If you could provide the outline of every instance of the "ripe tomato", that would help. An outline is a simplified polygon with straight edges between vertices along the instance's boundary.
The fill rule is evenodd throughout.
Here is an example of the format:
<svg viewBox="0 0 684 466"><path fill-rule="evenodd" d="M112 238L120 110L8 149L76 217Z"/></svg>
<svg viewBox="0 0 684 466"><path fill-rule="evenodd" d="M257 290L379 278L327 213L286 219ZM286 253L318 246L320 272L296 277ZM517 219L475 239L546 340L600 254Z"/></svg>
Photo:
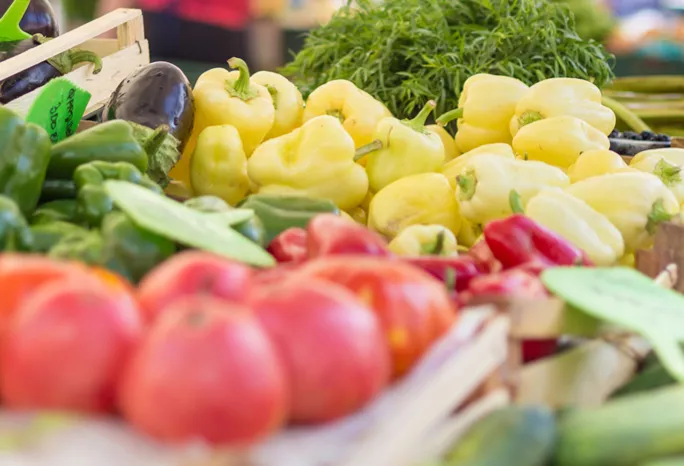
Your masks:
<svg viewBox="0 0 684 466"><path fill-rule="evenodd" d="M192 295L205 294L233 302L244 302L249 293L253 271L246 265L223 258L213 254L201 251L187 251L176 255L159 266L143 278L138 288L137 297L147 322L154 322L163 311L178 299Z"/></svg>
<svg viewBox="0 0 684 466"><path fill-rule="evenodd" d="M255 317L248 308L222 301L214 297L204 295L185 297L166 309L143 342L124 375L120 389L120 404L126 418L135 426L147 434L166 441L186 441L199 437L216 444L248 444L256 441L280 427L286 418L287 392L284 371L272 345Z"/></svg>
<svg viewBox="0 0 684 466"><path fill-rule="evenodd" d="M353 256L339 256L318 259L305 266L300 273L305 276L322 278L341 285L355 293L365 303L375 311L383 327L387 341L391 350L395 377L405 374L450 327L456 318L456 312L446 288L439 282L422 271L403 262L384 258Z"/></svg>
<svg viewBox="0 0 684 466"><path fill-rule="evenodd" d="M84 265L74 262L56 261L42 256L10 253L0 254L0 333L1 335L18 308L24 300L44 285L54 281L74 277L79 280L85 280L89 270Z"/></svg>
<svg viewBox="0 0 684 466"><path fill-rule="evenodd" d="M385 387L390 377L390 357L377 317L351 293L340 286L321 280L307 278L306 280L291 280L278 286L274 286L253 301L253 308L275 345L288 373L292 396L291 421L307 423L328 421L352 413L362 407Z"/></svg>
<svg viewBox="0 0 684 466"><path fill-rule="evenodd" d="M0 371L0 385L5 402L11 408L69 410L89 412L107 412L114 406L116 384L120 373L142 333L140 313L131 300L122 300L118 292L103 286L92 286L93 282L57 281L43 286L24 300L6 333L2 348Z"/></svg>

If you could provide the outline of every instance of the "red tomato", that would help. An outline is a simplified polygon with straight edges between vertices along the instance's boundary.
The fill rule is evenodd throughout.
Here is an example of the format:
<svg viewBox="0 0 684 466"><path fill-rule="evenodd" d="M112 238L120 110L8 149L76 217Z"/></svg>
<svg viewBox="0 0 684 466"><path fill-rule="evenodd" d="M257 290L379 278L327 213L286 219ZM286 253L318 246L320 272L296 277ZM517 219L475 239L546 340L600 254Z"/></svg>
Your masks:
<svg viewBox="0 0 684 466"><path fill-rule="evenodd" d="M121 371L142 333L142 326L139 312L131 300L122 300L119 292L104 287L92 286L92 282L60 281L43 286L23 302L6 334L2 349L2 363L0 367L0 384L5 403L11 408L69 410L88 412L107 412L114 406L116 384Z"/></svg>
<svg viewBox="0 0 684 466"><path fill-rule="evenodd" d="M0 254L0 333L2 333L10 320L24 299L31 295L42 286L53 281L73 277L83 280L88 273L86 267L80 263L56 261L42 256L10 253Z"/></svg>
<svg viewBox="0 0 684 466"><path fill-rule="evenodd" d="M272 288L253 302L253 308L274 344L288 372L292 398L290 413L292 421L306 423L329 421L350 414L362 407L387 385L390 374L390 358L378 320L369 309L347 290L331 283L316 279L294 280Z"/></svg>
<svg viewBox="0 0 684 466"><path fill-rule="evenodd" d="M202 251L187 251L176 255L159 266L148 274L139 284L137 297L147 322L154 322L166 308L180 298L201 294L205 294L229 301L236 302L244 302L250 291L250 285L253 271L245 265Z"/></svg>
<svg viewBox="0 0 684 466"><path fill-rule="evenodd" d="M450 327L456 319L456 310L444 285L424 272L404 262L380 258L355 256L325 257L314 261L302 268L301 275L322 278L339 284L351 290L375 311L382 325L391 350L393 362L393 372L395 377L405 374Z"/></svg>
<svg viewBox="0 0 684 466"><path fill-rule="evenodd" d="M281 426L285 419L288 399L284 371L271 343L253 314L245 307L224 302L209 296L191 296L180 300L168 308L153 327L131 362L122 380L120 395L120 403L125 417L137 428L159 439L169 441L186 441L199 437L216 444L247 444L257 441Z"/></svg>

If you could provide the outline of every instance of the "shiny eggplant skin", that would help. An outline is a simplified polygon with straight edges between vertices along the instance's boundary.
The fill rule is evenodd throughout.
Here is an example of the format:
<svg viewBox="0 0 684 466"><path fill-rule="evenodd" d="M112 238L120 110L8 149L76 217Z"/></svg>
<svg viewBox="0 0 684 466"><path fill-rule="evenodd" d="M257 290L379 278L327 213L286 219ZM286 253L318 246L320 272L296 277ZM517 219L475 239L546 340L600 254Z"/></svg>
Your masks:
<svg viewBox="0 0 684 466"><path fill-rule="evenodd" d="M41 34L47 37L56 37L60 34L54 10L50 4L49 0L31 0L29 6L20 23L20 28L25 32L31 35L37 34ZM0 16L2 16L13 2L13 0L0 0Z"/></svg>
<svg viewBox="0 0 684 466"><path fill-rule="evenodd" d="M170 134L180 141L181 151L190 136L194 121L195 108L191 85L183 72L175 65L165 62L154 62L134 72L121 82L110 98L102 113L103 121L118 119L130 121L153 129L166 124L170 129Z"/></svg>
<svg viewBox="0 0 684 466"><path fill-rule="evenodd" d="M28 68L0 82L0 104L5 104L34 90L44 85L51 80L63 75L51 64L45 61ZM16 46L12 50L4 52L0 51L0 62L29 50L40 45L31 38L16 43Z"/></svg>

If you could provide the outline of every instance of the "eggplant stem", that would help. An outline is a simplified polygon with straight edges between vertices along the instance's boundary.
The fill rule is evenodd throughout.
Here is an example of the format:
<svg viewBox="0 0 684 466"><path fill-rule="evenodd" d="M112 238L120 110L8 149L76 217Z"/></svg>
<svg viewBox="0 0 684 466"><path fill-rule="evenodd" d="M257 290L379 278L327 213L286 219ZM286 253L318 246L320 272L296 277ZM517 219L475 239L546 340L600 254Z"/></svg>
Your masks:
<svg viewBox="0 0 684 466"><path fill-rule="evenodd" d="M630 129L638 133L645 132L643 131L652 132L651 128L637 115L622 104L611 98L604 95L602 98L603 105L611 109L615 113L617 117L630 127Z"/></svg>
<svg viewBox="0 0 684 466"><path fill-rule="evenodd" d="M143 148L148 155L149 156L156 154L163 144L168 134L170 129L167 125L162 125L157 127L147 140L143 144Z"/></svg>

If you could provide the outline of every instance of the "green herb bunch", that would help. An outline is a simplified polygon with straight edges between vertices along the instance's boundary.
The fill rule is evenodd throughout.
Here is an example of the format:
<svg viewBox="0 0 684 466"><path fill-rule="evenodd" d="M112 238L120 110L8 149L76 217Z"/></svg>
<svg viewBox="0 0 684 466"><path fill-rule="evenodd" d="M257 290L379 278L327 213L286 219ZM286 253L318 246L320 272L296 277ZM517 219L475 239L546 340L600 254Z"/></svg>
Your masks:
<svg viewBox="0 0 684 466"><path fill-rule="evenodd" d="M459 95L465 80L474 74L488 73L515 77L528 84L552 77L572 77L590 80L601 87L613 78L611 66L614 59L599 43L581 40L575 31L573 18L567 6L543 0L385 0L379 4L371 0L348 1L347 5L340 9L327 24L309 33L303 48L281 72L293 78L305 95L332 79L348 79L386 104L394 115L401 118L413 117L429 99L437 100L437 115L457 107Z"/></svg>

